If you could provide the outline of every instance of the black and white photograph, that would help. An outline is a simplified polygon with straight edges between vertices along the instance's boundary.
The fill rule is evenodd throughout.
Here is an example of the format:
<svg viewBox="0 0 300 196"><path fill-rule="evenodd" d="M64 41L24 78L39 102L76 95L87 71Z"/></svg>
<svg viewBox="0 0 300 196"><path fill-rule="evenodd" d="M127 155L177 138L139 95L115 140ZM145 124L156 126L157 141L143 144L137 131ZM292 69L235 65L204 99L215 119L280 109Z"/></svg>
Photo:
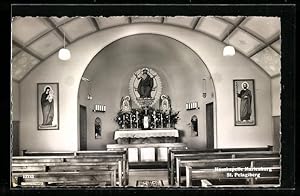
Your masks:
<svg viewBox="0 0 300 196"><path fill-rule="evenodd" d="M12 140L11 177L11 188L15 190L25 190L29 188L84 188L105 189L110 187L123 188L194 188L198 190L230 188L281 188L282 167L281 162L281 70L282 66L281 59L282 26L280 16L209 15L200 15L188 16L180 15L176 16L160 15L150 16L131 15L93 16L38 16L13 16L11 21L12 31L12 62L11 66L12 88L12 124L17 124L11 131L19 140Z"/></svg>

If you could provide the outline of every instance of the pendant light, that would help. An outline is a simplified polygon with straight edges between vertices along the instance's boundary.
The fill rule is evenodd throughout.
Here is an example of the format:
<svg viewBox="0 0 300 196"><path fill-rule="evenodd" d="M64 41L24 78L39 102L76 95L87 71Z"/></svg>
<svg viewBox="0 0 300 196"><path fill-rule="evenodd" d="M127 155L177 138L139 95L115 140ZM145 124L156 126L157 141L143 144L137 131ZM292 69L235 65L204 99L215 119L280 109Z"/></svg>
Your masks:
<svg viewBox="0 0 300 196"><path fill-rule="evenodd" d="M69 50L65 48L65 32L64 34L64 47L60 49L58 55L59 59L64 60L62 61L66 61L70 59L71 58L71 54Z"/></svg>
<svg viewBox="0 0 300 196"><path fill-rule="evenodd" d="M225 46L223 50L223 56L234 56L235 54L235 48L233 46L227 45L229 46Z"/></svg>
<svg viewBox="0 0 300 196"><path fill-rule="evenodd" d="M223 55L224 57L229 56L234 56L235 54L235 49L234 47L230 45L226 45L223 49ZM225 37L223 41L225 41L225 38L228 38L230 34L230 30L228 30Z"/></svg>

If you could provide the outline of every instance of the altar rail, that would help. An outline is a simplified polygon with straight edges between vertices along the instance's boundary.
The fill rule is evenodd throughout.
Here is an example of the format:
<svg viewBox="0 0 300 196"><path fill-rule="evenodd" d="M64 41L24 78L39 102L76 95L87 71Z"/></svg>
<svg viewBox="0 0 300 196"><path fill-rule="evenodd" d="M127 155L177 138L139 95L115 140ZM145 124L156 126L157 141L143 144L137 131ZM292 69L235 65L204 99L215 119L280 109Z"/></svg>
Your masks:
<svg viewBox="0 0 300 196"><path fill-rule="evenodd" d="M181 150L187 149L187 147L184 143L153 143L149 144L109 144L107 145L107 149L108 151L115 150L126 150L128 153L128 159L129 163L142 163L157 162L155 163L162 162L167 163L168 158L168 154L170 150L176 150L174 149Z"/></svg>

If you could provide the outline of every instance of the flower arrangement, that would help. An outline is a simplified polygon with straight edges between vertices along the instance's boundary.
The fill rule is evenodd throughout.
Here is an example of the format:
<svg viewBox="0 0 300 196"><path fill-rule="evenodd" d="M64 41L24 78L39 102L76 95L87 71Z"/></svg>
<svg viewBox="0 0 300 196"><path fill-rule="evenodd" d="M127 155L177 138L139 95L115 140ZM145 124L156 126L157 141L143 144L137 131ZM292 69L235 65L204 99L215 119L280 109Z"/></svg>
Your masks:
<svg viewBox="0 0 300 196"><path fill-rule="evenodd" d="M180 118L179 117L179 112L172 112L174 111L167 112L157 109L150 107L149 107L145 109L132 109L131 111L125 112L120 111L118 112L116 117L115 118L116 123L120 126L118 127L122 129L131 128L141 128L143 127L143 123L142 119L146 114L149 118L150 128L168 128L172 127L174 128Z"/></svg>

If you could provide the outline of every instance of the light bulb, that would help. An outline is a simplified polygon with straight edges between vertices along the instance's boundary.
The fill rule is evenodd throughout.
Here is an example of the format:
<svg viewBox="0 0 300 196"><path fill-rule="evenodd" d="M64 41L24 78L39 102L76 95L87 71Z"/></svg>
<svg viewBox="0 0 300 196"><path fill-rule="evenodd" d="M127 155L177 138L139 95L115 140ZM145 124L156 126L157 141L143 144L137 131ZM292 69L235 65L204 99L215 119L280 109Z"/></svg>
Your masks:
<svg viewBox="0 0 300 196"><path fill-rule="evenodd" d="M65 61L70 59L71 58L71 54L69 50L65 48L61 48L63 49L60 49L58 55L59 59L64 60Z"/></svg>
<svg viewBox="0 0 300 196"><path fill-rule="evenodd" d="M232 46L225 46L223 50L223 56L234 56L235 54L235 48Z"/></svg>

